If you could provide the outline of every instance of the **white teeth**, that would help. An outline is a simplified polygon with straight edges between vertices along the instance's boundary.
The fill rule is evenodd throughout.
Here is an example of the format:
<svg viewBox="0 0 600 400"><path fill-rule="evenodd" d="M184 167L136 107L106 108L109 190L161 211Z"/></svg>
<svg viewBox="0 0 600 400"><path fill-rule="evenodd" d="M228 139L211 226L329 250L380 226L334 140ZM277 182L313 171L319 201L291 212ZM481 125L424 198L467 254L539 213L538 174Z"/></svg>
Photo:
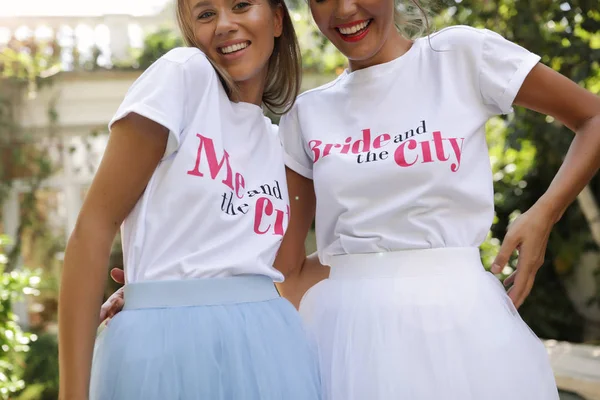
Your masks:
<svg viewBox="0 0 600 400"><path fill-rule="evenodd" d="M366 21L355 25L351 27L347 27L339 28L338 29L342 34L347 35L351 35L356 33L362 30L368 26L370 22L371 21Z"/></svg>
<svg viewBox="0 0 600 400"><path fill-rule="evenodd" d="M234 52L239 51L249 46L249 42L243 42L245 43L240 43L221 48L220 47L220 51L224 54L229 54Z"/></svg>

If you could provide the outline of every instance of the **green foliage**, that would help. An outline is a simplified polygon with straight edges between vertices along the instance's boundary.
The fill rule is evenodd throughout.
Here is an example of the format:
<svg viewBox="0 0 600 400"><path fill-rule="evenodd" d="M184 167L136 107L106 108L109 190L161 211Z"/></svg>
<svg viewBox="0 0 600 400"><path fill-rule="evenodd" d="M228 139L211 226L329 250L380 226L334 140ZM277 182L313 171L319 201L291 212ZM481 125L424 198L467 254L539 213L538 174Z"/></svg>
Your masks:
<svg viewBox="0 0 600 400"><path fill-rule="evenodd" d="M141 54L137 57L137 61L139 68L144 69L148 68L153 63L170 50L174 48L184 46L184 43L181 37L176 33L167 29L162 29L145 37Z"/></svg>
<svg viewBox="0 0 600 400"><path fill-rule="evenodd" d="M600 14L597 0L577 0L568 2L551 0L521 1L507 0L489 0L484 2L473 0L445 0L437 19L437 26L461 24L490 29L542 56L542 62L595 93L600 93ZM549 117L516 107L514 114L500 122L490 122L488 138L494 171L496 198L496 220L488 242L483 246L484 260L491 262L494 252L504 235L509 222L517 215L527 210L546 190L563 160L573 136L570 131ZM585 249L597 249L578 206L574 204L556 226L550 239L544 267L540 270L532 294L519 312L539 336L575 341L581 340L582 319L575 311L566 296L560 278L571 271L577 264L579 255ZM600 194L600 180L597 176L590 185L596 194Z"/></svg>
<svg viewBox="0 0 600 400"><path fill-rule="evenodd" d="M21 212L15 239L8 254L3 250L8 238L0 235L0 399L14 399L17 393L24 389L29 358L37 355L27 354L37 335L22 332L13 309L15 303L25 295L39 295L40 274L16 268L23 255L24 240L45 255L40 263L46 267L56 252L56 241L46 224L46 219L39 203L39 190L43 182L54 173L56 169L51 154L56 150L54 136L58 116L52 103L48 109L48 130L43 140L36 139L19 125L19 116L24 100L35 96L40 88L51 83L50 77L60 70L59 65L60 50L56 42L43 43L12 40L7 47L0 49L0 205L18 178L24 188L20 204ZM49 354L36 354L41 357Z"/></svg>
<svg viewBox="0 0 600 400"><path fill-rule="evenodd" d="M22 298L24 294L36 294L36 287L39 283L39 278L33 273L26 271L3 272L7 259L2 250L8 242L7 236L0 236L0 354L0 399L7 400L15 393L24 388L24 381L22 377L23 371L24 355L29 349L30 341L36 339L35 335L26 334L19 328L17 317L12 310L15 302Z"/></svg>
<svg viewBox="0 0 600 400"><path fill-rule="evenodd" d="M306 6L300 6L296 9L291 11L291 15L295 26L302 55L303 68L305 72L329 74L339 72L346 64L346 59L320 32L311 17L310 12Z"/></svg>
<svg viewBox="0 0 600 400"><path fill-rule="evenodd" d="M25 98L35 96L40 87L51 84L51 76L60 70L59 63L60 49L55 41L40 43L31 40L23 41L12 40L7 47L0 49L0 205L18 178L26 188L22 201L20 223L15 238L15 243L8 257L7 272L14 269L21 253L24 233L26 229L40 225L40 219L36 209L38 202L38 191L44 181L52 175L56 169L52 156L54 135L58 117L53 104L49 104L48 113L48 132L43 141L37 140L21 127L18 119L19 111Z"/></svg>
<svg viewBox="0 0 600 400"><path fill-rule="evenodd" d="M60 47L56 41L44 42L39 42L31 40L19 41L13 39L5 48L1 49L0 56L0 77L19 82L26 82L36 84L42 83L44 79L60 71Z"/></svg>
<svg viewBox="0 0 600 400"><path fill-rule="evenodd" d="M50 333L40 334L38 339L30 344L30 350L27 354L25 360L25 367L23 375L23 379L26 385L25 390L18 395L18 400L54 400L58 399L59 379L58 350L58 343L56 335Z"/></svg>
<svg viewBox="0 0 600 400"><path fill-rule="evenodd" d="M506 142L506 122L500 118L492 118L487 125L486 133L494 182L496 208L518 211L512 215L514 219L519 213L519 200L527 186L525 176L535 163L536 149L530 141L524 141L520 149L508 148ZM481 247L482 259L486 268L490 267L500 248L501 241L490 232L486 241ZM506 277L512 273L516 263L513 258L510 265L503 271L502 276ZM497 215L494 219L494 225L498 225L499 219Z"/></svg>

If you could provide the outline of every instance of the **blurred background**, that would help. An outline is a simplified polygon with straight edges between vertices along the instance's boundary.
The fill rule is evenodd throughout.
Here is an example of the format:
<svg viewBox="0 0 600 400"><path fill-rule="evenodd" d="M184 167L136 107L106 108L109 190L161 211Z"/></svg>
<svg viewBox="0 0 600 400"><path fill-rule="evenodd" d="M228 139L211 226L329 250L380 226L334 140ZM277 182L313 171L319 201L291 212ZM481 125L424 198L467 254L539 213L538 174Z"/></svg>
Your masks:
<svg viewBox="0 0 600 400"><path fill-rule="evenodd" d="M3 0L0 12L0 216L0 400L57 400L58 386L57 335L57 300L64 247L107 142L107 124L130 85L154 61L171 48L183 45L175 25L174 4L169 0L105 0L98 2L66 0ZM553 230L544 264L530 297L520 311L535 333L545 340L564 399L600 399L600 177L596 176ZM597 0L554 1L478 0L439 0L430 24L435 30L455 23L489 28L542 56L542 61L595 93L600 94L600 5ZM553 119L517 108L512 116L490 120L487 132L496 191L496 219L481 253L487 267L495 255L509 222L532 205L548 186L568 148L572 134ZM303 89L309 89L334 79L345 67L344 58L320 35L303 0L289 2L302 49L304 68ZM114 244L110 267L123 265L119 237ZM510 386L511 371L498 371ZM309 251L314 250L314 236L306 240ZM106 296L118 287L112 281ZM513 268L507 266L502 276L510 274Z"/></svg>

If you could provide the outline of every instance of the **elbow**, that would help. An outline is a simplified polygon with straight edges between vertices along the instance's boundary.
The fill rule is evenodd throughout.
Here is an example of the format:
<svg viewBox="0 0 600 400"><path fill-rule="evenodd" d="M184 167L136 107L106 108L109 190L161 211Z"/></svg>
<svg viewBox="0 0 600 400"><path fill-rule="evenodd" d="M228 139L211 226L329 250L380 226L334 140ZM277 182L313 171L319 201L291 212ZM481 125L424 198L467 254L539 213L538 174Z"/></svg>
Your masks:
<svg viewBox="0 0 600 400"><path fill-rule="evenodd" d="M297 258L291 258L295 261L291 262L289 257L284 257L278 256L275 265L276 269L284 276L285 282L289 282L295 280L300 276L304 266L307 257Z"/></svg>
<svg viewBox="0 0 600 400"><path fill-rule="evenodd" d="M65 255L66 261L70 254L75 252L79 249L93 256L105 253L109 256L112 244L118 230L118 226L96 216L82 213L78 218L76 223L69 237Z"/></svg>
<svg viewBox="0 0 600 400"><path fill-rule="evenodd" d="M279 270L283 275L286 281L289 281L294 279L300 276L303 266L304 262L300 262L292 264L288 263L285 268L278 268Z"/></svg>
<svg viewBox="0 0 600 400"><path fill-rule="evenodd" d="M586 132L591 130L595 134L600 134L600 108L596 114L580 120L573 124L574 125L572 129L576 133L581 133Z"/></svg>

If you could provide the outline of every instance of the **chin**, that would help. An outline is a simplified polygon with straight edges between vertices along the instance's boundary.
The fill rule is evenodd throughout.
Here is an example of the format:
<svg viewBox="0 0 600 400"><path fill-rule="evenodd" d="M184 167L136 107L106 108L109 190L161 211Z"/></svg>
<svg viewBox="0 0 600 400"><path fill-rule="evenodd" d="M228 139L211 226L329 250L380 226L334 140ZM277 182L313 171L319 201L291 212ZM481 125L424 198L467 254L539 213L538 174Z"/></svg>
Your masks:
<svg viewBox="0 0 600 400"><path fill-rule="evenodd" d="M372 49L367 49L363 50L359 49L353 49L353 51L344 54L349 60L358 62L365 61L369 60L375 56L377 52L372 51Z"/></svg>
<svg viewBox="0 0 600 400"><path fill-rule="evenodd" d="M376 55L381 47L381 43L375 43L371 40L358 44L349 45L346 43L338 41L338 46L336 46L344 56L350 60L355 61L365 61L370 59Z"/></svg>
<svg viewBox="0 0 600 400"><path fill-rule="evenodd" d="M250 79L254 76L257 75L256 71L249 68L242 66L228 69L226 71L230 76L235 83L240 83L246 81Z"/></svg>
<svg viewBox="0 0 600 400"><path fill-rule="evenodd" d="M372 52L366 52L354 51L352 52L347 54L346 56L349 60L354 61L364 61L368 60L373 57L373 56Z"/></svg>

